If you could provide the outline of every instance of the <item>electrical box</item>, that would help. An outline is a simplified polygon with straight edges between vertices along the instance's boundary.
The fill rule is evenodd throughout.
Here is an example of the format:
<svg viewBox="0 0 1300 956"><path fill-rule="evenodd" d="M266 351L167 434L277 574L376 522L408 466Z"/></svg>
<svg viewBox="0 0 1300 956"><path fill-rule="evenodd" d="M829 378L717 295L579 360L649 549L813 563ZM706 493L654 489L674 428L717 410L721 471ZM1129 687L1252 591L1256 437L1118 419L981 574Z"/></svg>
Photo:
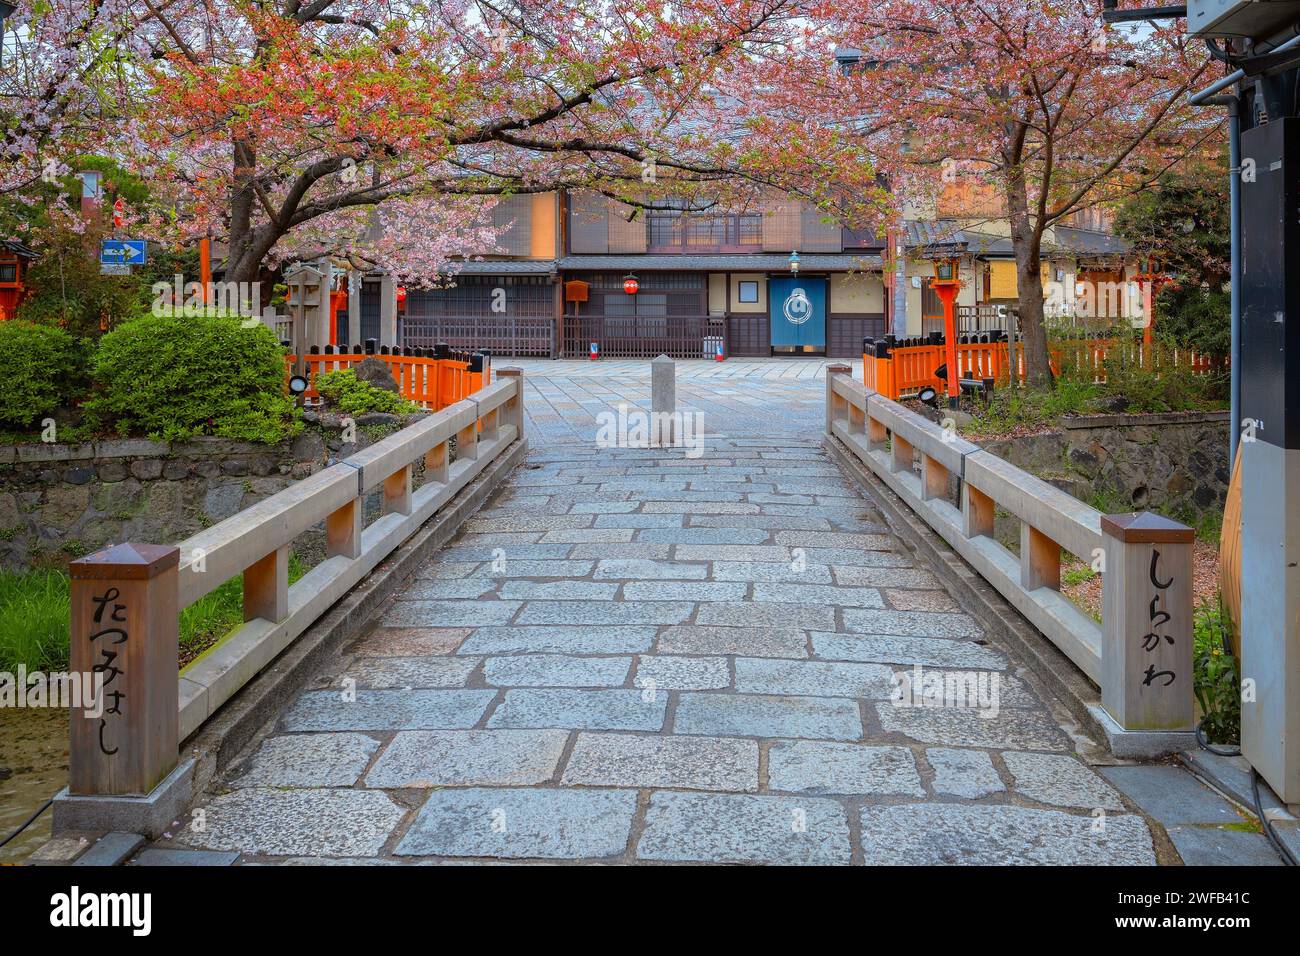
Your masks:
<svg viewBox="0 0 1300 956"><path fill-rule="evenodd" d="M1292 24L1300 24L1300 0L1189 0L1187 7L1188 33L1196 36L1262 39L1270 38Z"/></svg>

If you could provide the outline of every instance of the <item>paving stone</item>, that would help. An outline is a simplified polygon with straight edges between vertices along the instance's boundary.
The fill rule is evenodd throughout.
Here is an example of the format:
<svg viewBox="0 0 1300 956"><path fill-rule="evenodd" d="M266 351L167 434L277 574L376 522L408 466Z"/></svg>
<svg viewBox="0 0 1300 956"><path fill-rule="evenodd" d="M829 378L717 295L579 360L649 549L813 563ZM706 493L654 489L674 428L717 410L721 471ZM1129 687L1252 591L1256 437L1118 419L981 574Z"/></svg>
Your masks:
<svg viewBox="0 0 1300 956"><path fill-rule="evenodd" d="M473 627L507 623L520 607L520 602L510 601L413 601L395 601L382 617L382 624L388 626Z"/></svg>
<svg viewBox="0 0 1300 956"><path fill-rule="evenodd" d="M581 600L585 601L600 600L613 600L619 585L586 581L560 581L552 582L508 581L500 587L500 598L507 600Z"/></svg>
<svg viewBox="0 0 1300 956"><path fill-rule="evenodd" d="M806 604L772 603L721 604L713 603L701 605L695 621L701 625L740 627L776 627L793 625L804 629L819 630L833 630L836 626L834 608Z"/></svg>
<svg viewBox="0 0 1300 956"><path fill-rule="evenodd" d="M795 604L800 603L846 607L873 608L884 608L884 603L880 591L870 588L855 588L826 585L794 583L757 583L754 587L753 600L759 602L783 602Z"/></svg>
<svg viewBox="0 0 1300 956"><path fill-rule="evenodd" d="M452 730L448 731L410 731L398 733L366 776L366 786L383 789L479 785L528 785L544 783L553 777L568 739L568 732L561 730Z"/></svg>
<svg viewBox="0 0 1300 956"><path fill-rule="evenodd" d="M418 579L456 579L468 576L481 566L481 562L469 561L436 561L421 567L414 576Z"/></svg>
<svg viewBox="0 0 1300 956"><path fill-rule="evenodd" d="M960 610L959 604L945 591L935 590L892 589L885 590L885 596L892 608L902 611L928 611L951 612Z"/></svg>
<svg viewBox="0 0 1300 956"><path fill-rule="evenodd" d="M1156 861L1150 834L1142 818L1134 815L1108 815L1103 829L1097 829L1092 815L1007 806L920 803L894 806L864 806L861 811L863 862L867 865L1154 865Z"/></svg>
<svg viewBox="0 0 1300 956"><path fill-rule="evenodd" d="M741 655L755 657L803 658L808 656L807 636L803 630L785 627L753 627L749 628L686 625L666 628L657 641L657 651L661 654L713 655Z"/></svg>
<svg viewBox="0 0 1300 956"><path fill-rule="evenodd" d="M667 694L645 695L639 690L509 690L488 721L488 727L545 728L658 731L663 727L667 703Z"/></svg>
<svg viewBox="0 0 1300 956"><path fill-rule="evenodd" d="M623 599L632 601L653 600L682 601L710 601L715 602L744 601L748 588L747 584L736 582L685 582L651 581L626 583L623 587Z"/></svg>
<svg viewBox="0 0 1300 956"><path fill-rule="evenodd" d="M704 580L708 574L708 567L703 564L688 564L677 562L634 559L611 559L599 561L592 576L598 580L625 580L638 581L661 580Z"/></svg>
<svg viewBox="0 0 1300 956"><path fill-rule="evenodd" d="M884 634L901 636L944 637L952 638L981 636L982 631L969 615L933 612L845 609L844 614L844 625L847 630L861 633Z"/></svg>
<svg viewBox="0 0 1300 956"><path fill-rule="evenodd" d="M153 866L182 867L207 866L231 866L238 860L240 853L232 851L186 850L151 847L142 850L127 866Z"/></svg>
<svg viewBox="0 0 1300 956"><path fill-rule="evenodd" d="M287 732L355 730L439 729L472 727L481 717L497 693L491 690L358 690L354 701L344 701L339 690L304 692L282 717L281 726Z"/></svg>
<svg viewBox="0 0 1300 956"><path fill-rule="evenodd" d="M765 582L782 582L812 584L828 584L831 580L830 568L825 565L811 565L805 564L797 568L793 563L779 562L742 562L714 561L712 568L713 579L721 581Z"/></svg>
<svg viewBox="0 0 1300 956"><path fill-rule="evenodd" d="M636 791L626 790L472 788L433 792L394 851L400 856L431 856L527 859L598 859L622 855L626 849L636 808Z"/></svg>
<svg viewBox="0 0 1300 956"><path fill-rule="evenodd" d="M433 628L411 627L398 628L378 627L357 643L355 651L358 655L374 657L405 657L450 654L473 632L473 628Z"/></svg>
<svg viewBox="0 0 1300 956"><path fill-rule="evenodd" d="M657 629L652 626L579 627L567 626L516 626L512 627L488 627L476 629L460 648L460 654L560 653L579 654L617 654L649 651Z"/></svg>
<svg viewBox="0 0 1300 956"><path fill-rule="evenodd" d="M769 790L815 794L857 794L925 796L911 751L903 747L885 747L815 741L777 741L768 750L768 786Z"/></svg>
<svg viewBox="0 0 1300 956"><path fill-rule="evenodd" d="M716 689L730 686L731 678L727 660L722 657L694 657L644 656L638 658L634 685L642 689L681 690Z"/></svg>
<svg viewBox="0 0 1300 956"><path fill-rule="evenodd" d="M1229 802L1203 784L1183 768L1172 766L1101 767L1101 774L1146 813L1158 820L1167 827L1189 824L1210 824L1214 825L1241 824L1242 818Z"/></svg>
<svg viewBox="0 0 1300 956"><path fill-rule="evenodd" d="M761 659L740 657L735 660L735 689L740 693L864 698L878 700L888 699L893 689L893 671L889 667L876 664L841 663L801 660Z"/></svg>
<svg viewBox="0 0 1300 956"><path fill-rule="evenodd" d="M674 555L678 561L727 561L735 563L775 563L789 568L792 563L791 549L782 546L768 545L721 545L713 546L691 545L681 545L676 547Z"/></svg>
<svg viewBox="0 0 1300 956"><path fill-rule="evenodd" d="M568 558L573 546L566 544L545 544L515 545L505 549L478 546L458 541L452 546L439 553L434 560L440 561L473 562L490 562L498 557L498 551L504 551L508 561L519 560L547 560Z"/></svg>
<svg viewBox="0 0 1300 956"><path fill-rule="evenodd" d="M757 696L753 695L687 692L680 695L674 721L674 733L689 735L700 735L804 738L809 739L858 740L863 734L858 705L852 700L788 696Z"/></svg>
<svg viewBox="0 0 1300 956"><path fill-rule="evenodd" d="M605 733L580 733L563 775L562 784L646 788L668 788L725 791L755 791L758 787L759 751L757 741L715 737L651 736Z"/></svg>
<svg viewBox="0 0 1300 956"><path fill-rule="evenodd" d="M539 532L590 527L593 519L590 515L537 515L514 515L506 517L496 517L482 516L468 519L464 525L466 533L508 533Z"/></svg>
<svg viewBox="0 0 1300 956"><path fill-rule="evenodd" d="M679 528L683 526L683 516L679 514L667 514L646 513L642 514L628 514L606 515L596 518L595 528L650 529Z"/></svg>
<svg viewBox="0 0 1300 956"><path fill-rule="evenodd" d="M353 679L358 687L381 689L439 688L462 687L479 663L479 657L443 656L438 657L384 658L361 658L346 670L341 679ZM339 686L340 681L335 681L333 686Z"/></svg>
<svg viewBox="0 0 1300 956"><path fill-rule="evenodd" d="M92 843L71 865L79 867L113 867L122 865L144 842L144 838L136 833L116 831L105 833Z"/></svg>
<svg viewBox="0 0 1300 956"><path fill-rule="evenodd" d="M484 532L480 533L464 533L457 542L467 547L489 547L495 550L500 549L531 546L539 542L542 536L542 532Z"/></svg>
<svg viewBox="0 0 1300 956"><path fill-rule="evenodd" d="M216 797L205 808L205 829L199 833L187 827L177 835L175 842L206 849L239 851L250 855L351 857L376 856L407 812L382 792L372 790L338 789L287 789L249 788Z"/></svg>
<svg viewBox="0 0 1300 956"><path fill-rule="evenodd" d="M633 543L601 544L581 544L573 546L571 557L602 560L668 560L671 556L672 546L667 544Z"/></svg>
<svg viewBox="0 0 1300 956"><path fill-rule="evenodd" d="M777 544L803 547L857 549L872 551L890 551L893 547L893 538L886 534L842 533L831 533L793 530L777 532L775 538Z"/></svg>
<svg viewBox="0 0 1300 956"><path fill-rule="evenodd" d="M588 560L517 560L508 558L500 563L491 561L477 565L473 575L498 579L523 578L581 578L591 573L595 562Z"/></svg>
<svg viewBox="0 0 1300 956"><path fill-rule="evenodd" d="M488 658L484 665L484 679L491 686L580 687L618 687L624 684L632 664L632 657L578 657L554 654L528 654L516 656Z"/></svg>
<svg viewBox="0 0 1300 956"><path fill-rule="evenodd" d="M1013 779L1013 789L1038 802L1079 809L1101 808L1106 810L1121 811L1125 809L1119 794L1096 773L1072 755L1047 754L1010 751L1001 755Z"/></svg>
<svg viewBox="0 0 1300 956"><path fill-rule="evenodd" d="M640 859L724 863L771 863L783 865L819 865L848 864L851 855L848 826L844 808L834 800L783 796L687 793L666 791L652 794L644 828L636 852Z"/></svg>
<svg viewBox="0 0 1300 956"><path fill-rule="evenodd" d="M933 787L937 794L976 799L986 795L1005 791L1005 787L997 773L988 754L984 751L949 748L931 748L926 750L926 758L935 772Z"/></svg>
<svg viewBox="0 0 1300 956"><path fill-rule="evenodd" d="M577 529L547 532L543 537L543 543L609 543L630 542L636 532L631 529L605 528L585 528Z"/></svg>
<svg viewBox="0 0 1300 956"><path fill-rule="evenodd" d="M555 624L560 625L628 625L679 624L688 619L695 608L693 604L678 602L630 602L532 601L525 606L516 623L523 625Z"/></svg>
<svg viewBox="0 0 1300 956"><path fill-rule="evenodd" d="M317 733L268 737L249 761L246 770L231 782L231 787L273 787L316 788L350 786L356 783L380 745L374 738L358 733Z"/></svg>
<svg viewBox="0 0 1300 956"><path fill-rule="evenodd" d="M814 656L833 660L864 661L904 665L915 664L937 667L959 667L977 669L1003 670L1009 665L1005 656L993 649L970 641L873 635L867 636L815 632L811 635Z"/></svg>
<svg viewBox="0 0 1300 956"><path fill-rule="evenodd" d="M827 564L837 571L842 567L911 569L913 562L906 554L887 551L873 551L844 548L805 546L803 550L809 563ZM842 584L869 584L865 581L859 582L842 580Z"/></svg>
<svg viewBox="0 0 1300 956"><path fill-rule="evenodd" d="M754 515L760 513L759 505L738 501L700 500L694 499L686 501L647 501L643 506L643 511L648 514L671 514L680 515L711 514ZM717 493L705 493L711 495Z"/></svg>
<svg viewBox="0 0 1300 956"><path fill-rule="evenodd" d="M1168 835L1186 866L1280 866L1284 863L1263 834L1205 826L1176 826L1167 828Z"/></svg>
<svg viewBox="0 0 1300 956"><path fill-rule="evenodd" d="M477 598L494 591L497 585L493 580L482 578L462 578L447 580L416 580L398 595L398 600L425 600L468 599Z"/></svg>
<svg viewBox="0 0 1300 956"><path fill-rule="evenodd" d="M572 514L616 515L635 511L639 506L639 501L576 501L570 507L568 511Z"/></svg>
<svg viewBox="0 0 1300 956"><path fill-rule="evenodd" d="M727 546L758 545L768 540L768 532L761 529L685 528L678 529L650 529L637 532L637 541L648 543L663 543L679 545L720 545Z"/></svg>
<svg viewBox="0 0 1300 956"><path fill-rule="evenodd" d="M720 528L754 528L767 530L810 529L831 530L831 525L826 518L807 516L798 517L763 514L755 515L692 515L688 520L689 527Z"/></svg>
<svg viewBox="0 0 1300 956"><path fill-rule="evenodd" d="M876 712L885 732L902 734L921 743L965 747L1072 751L1068 736L1046 714L1036 711L1001 709L996 717L985 717L977 709L902 707L889 703L875 704Z"/></svg>

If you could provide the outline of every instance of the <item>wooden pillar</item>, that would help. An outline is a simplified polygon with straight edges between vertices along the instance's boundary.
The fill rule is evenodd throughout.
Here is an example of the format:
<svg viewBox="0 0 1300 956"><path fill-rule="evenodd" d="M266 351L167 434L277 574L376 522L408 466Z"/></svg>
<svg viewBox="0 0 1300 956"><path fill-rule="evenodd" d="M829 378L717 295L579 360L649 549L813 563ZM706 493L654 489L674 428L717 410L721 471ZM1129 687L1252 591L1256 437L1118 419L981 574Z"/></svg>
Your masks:
<svg viewBox="0 0 1300 956"><path fill-rule="evenodd" d="M103 681L98 698L103 712L91 717L98 708L74 707L70 713L69 792L75 795L146 795L176 767L178 756L178 547L122 544L104 550L70 563L71 587L70 668L84 682Z"/></svg>
<svg viewBox="0 0 1300 956"><path fill-rule="evenodd" d="M326 557L340 556L353 559L360 557L363 526L363 503L361 499L353 499L326 517Z"/></svg>
<svg viewBox="0 0 1300 956"><path fill-rule="evenodd" d="M1102 706L1126 730L1188 731L1195 728L1193 701L1193 529L1161 516L1145 513L1102 516L1101 525L1104 554L1103 591Z"/></svg>
<svg viewBox="0 0 1300 956"><path fill-rule="evenodd" d="M245 570L243 580L243 601L245 622L259 618L274 622L283 620L288 614L288 546L282 546L254 563Z"/></svg>
<svg viewBox="0 0 1300 956"><path fill-rule="evenodd" d="M921 460L922 486L922 500L939 499L944 499L948 498L949 470L928 454L922 453Z"/></svg>
<svg viewBox="0 0 1300 956"><path fill-rule="evenodd" d="M449 481L449 466L448 443L444 441L436 445L425 454L425 477L427 481L445 484Z"/></svg>
<svg viewBox="0 0 1300 956"><path fill-rule="evenodd" d="M475 460L477 456L477 446L478 440L477 433L478 417L468 425L457 433L456 440L457 458L465 460ZM474 406L477 410L477 402Z"/></svg>
<svg viewBox="0 0 1300 956"><path fill-rule="evenodd" d="M387 477L383 484L383 493L382 514L395 513L408 516L412 511L413 467L408 464Z"/></svg>
<svg viewBox="0 0 1300 956"><path fill-rule="evenodd" d="M986 536L990 537L994 536L995 513L995 502L991 497L976 489L967 481L962 484L963 513L965 521L964 534L968 537Z"/></svg>
<svg viewBox="0 0 1300 956"><path fill-rule="evenodd" d="M892 436L891 461L891 472L912 472L914 465L914 446L895 432Z"/></svg>
<svg viewBox="0 0 1300 956"><path fill-rule="evenodd" d="M1060 591L1060 559L1061 551L1060 544L1022 520L1020 546L1021 578L1022 587L1031 591L1041 587L1046 587Z"/></svg>

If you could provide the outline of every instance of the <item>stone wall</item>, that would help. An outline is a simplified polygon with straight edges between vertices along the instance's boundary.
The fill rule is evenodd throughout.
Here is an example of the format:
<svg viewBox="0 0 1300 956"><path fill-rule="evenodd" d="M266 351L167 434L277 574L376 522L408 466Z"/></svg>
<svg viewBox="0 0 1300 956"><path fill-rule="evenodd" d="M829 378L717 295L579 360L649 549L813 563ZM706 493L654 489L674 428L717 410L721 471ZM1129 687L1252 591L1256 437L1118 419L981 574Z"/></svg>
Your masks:
<svg viewBox="0 0 1300 956"><path fill-rule="evenodd" d="M1230 478L1228 460L1228 412L1177 412L1145 415L1093 415L1064 419L1057 430L1030 436L978 442L990 452L1086 501L1109 511L1156 509L1191 520L1209 512L1222 511Z"/></svg>
<svg viewBox="0 0 1300 956"><path fill-rule="evenodd" d="M78 445L54 444L0 445L0 570L21 570L33 566L56 566L115 542L173 544L242 510L324 467L331 459L344 457L420 416L358 415L355 444L341 442L341 418L304 413L305 429L294 441L272 446L212 438L183 442L158 442L139 439L108 440Z"/></svg>

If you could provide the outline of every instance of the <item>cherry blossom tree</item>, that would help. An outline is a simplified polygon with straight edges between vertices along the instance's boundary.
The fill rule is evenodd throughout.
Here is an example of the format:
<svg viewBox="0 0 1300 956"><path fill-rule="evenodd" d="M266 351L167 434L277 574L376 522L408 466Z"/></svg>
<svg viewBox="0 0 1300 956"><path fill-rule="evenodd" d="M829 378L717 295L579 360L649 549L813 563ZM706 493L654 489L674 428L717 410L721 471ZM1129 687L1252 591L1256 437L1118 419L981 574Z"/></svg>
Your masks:
<svg viewBox="0 0 1300 956"><path fill-rule="evenodd" d="M1186 94L1205 74L1209 61L1204 50L1188 40L1181 24L1115 29L1101 24L1099 4L1092 0L830 0L810 10L820 29L818 46L852 47L862 53L854 68L835 79L817 75L790 59L772 66L782 77L770 85L795 102L817 102L825 122L855 133L898 192L930 190L955 177L992 188L1000 198L1016 257L1020 314L1030 382L1050 384L1040 261L1046 231L1079 209L1107 204L1152 182L1215 135L1215 120L1186 106ZM814 89L798 95L799 76L811 77Z"/></svg>

